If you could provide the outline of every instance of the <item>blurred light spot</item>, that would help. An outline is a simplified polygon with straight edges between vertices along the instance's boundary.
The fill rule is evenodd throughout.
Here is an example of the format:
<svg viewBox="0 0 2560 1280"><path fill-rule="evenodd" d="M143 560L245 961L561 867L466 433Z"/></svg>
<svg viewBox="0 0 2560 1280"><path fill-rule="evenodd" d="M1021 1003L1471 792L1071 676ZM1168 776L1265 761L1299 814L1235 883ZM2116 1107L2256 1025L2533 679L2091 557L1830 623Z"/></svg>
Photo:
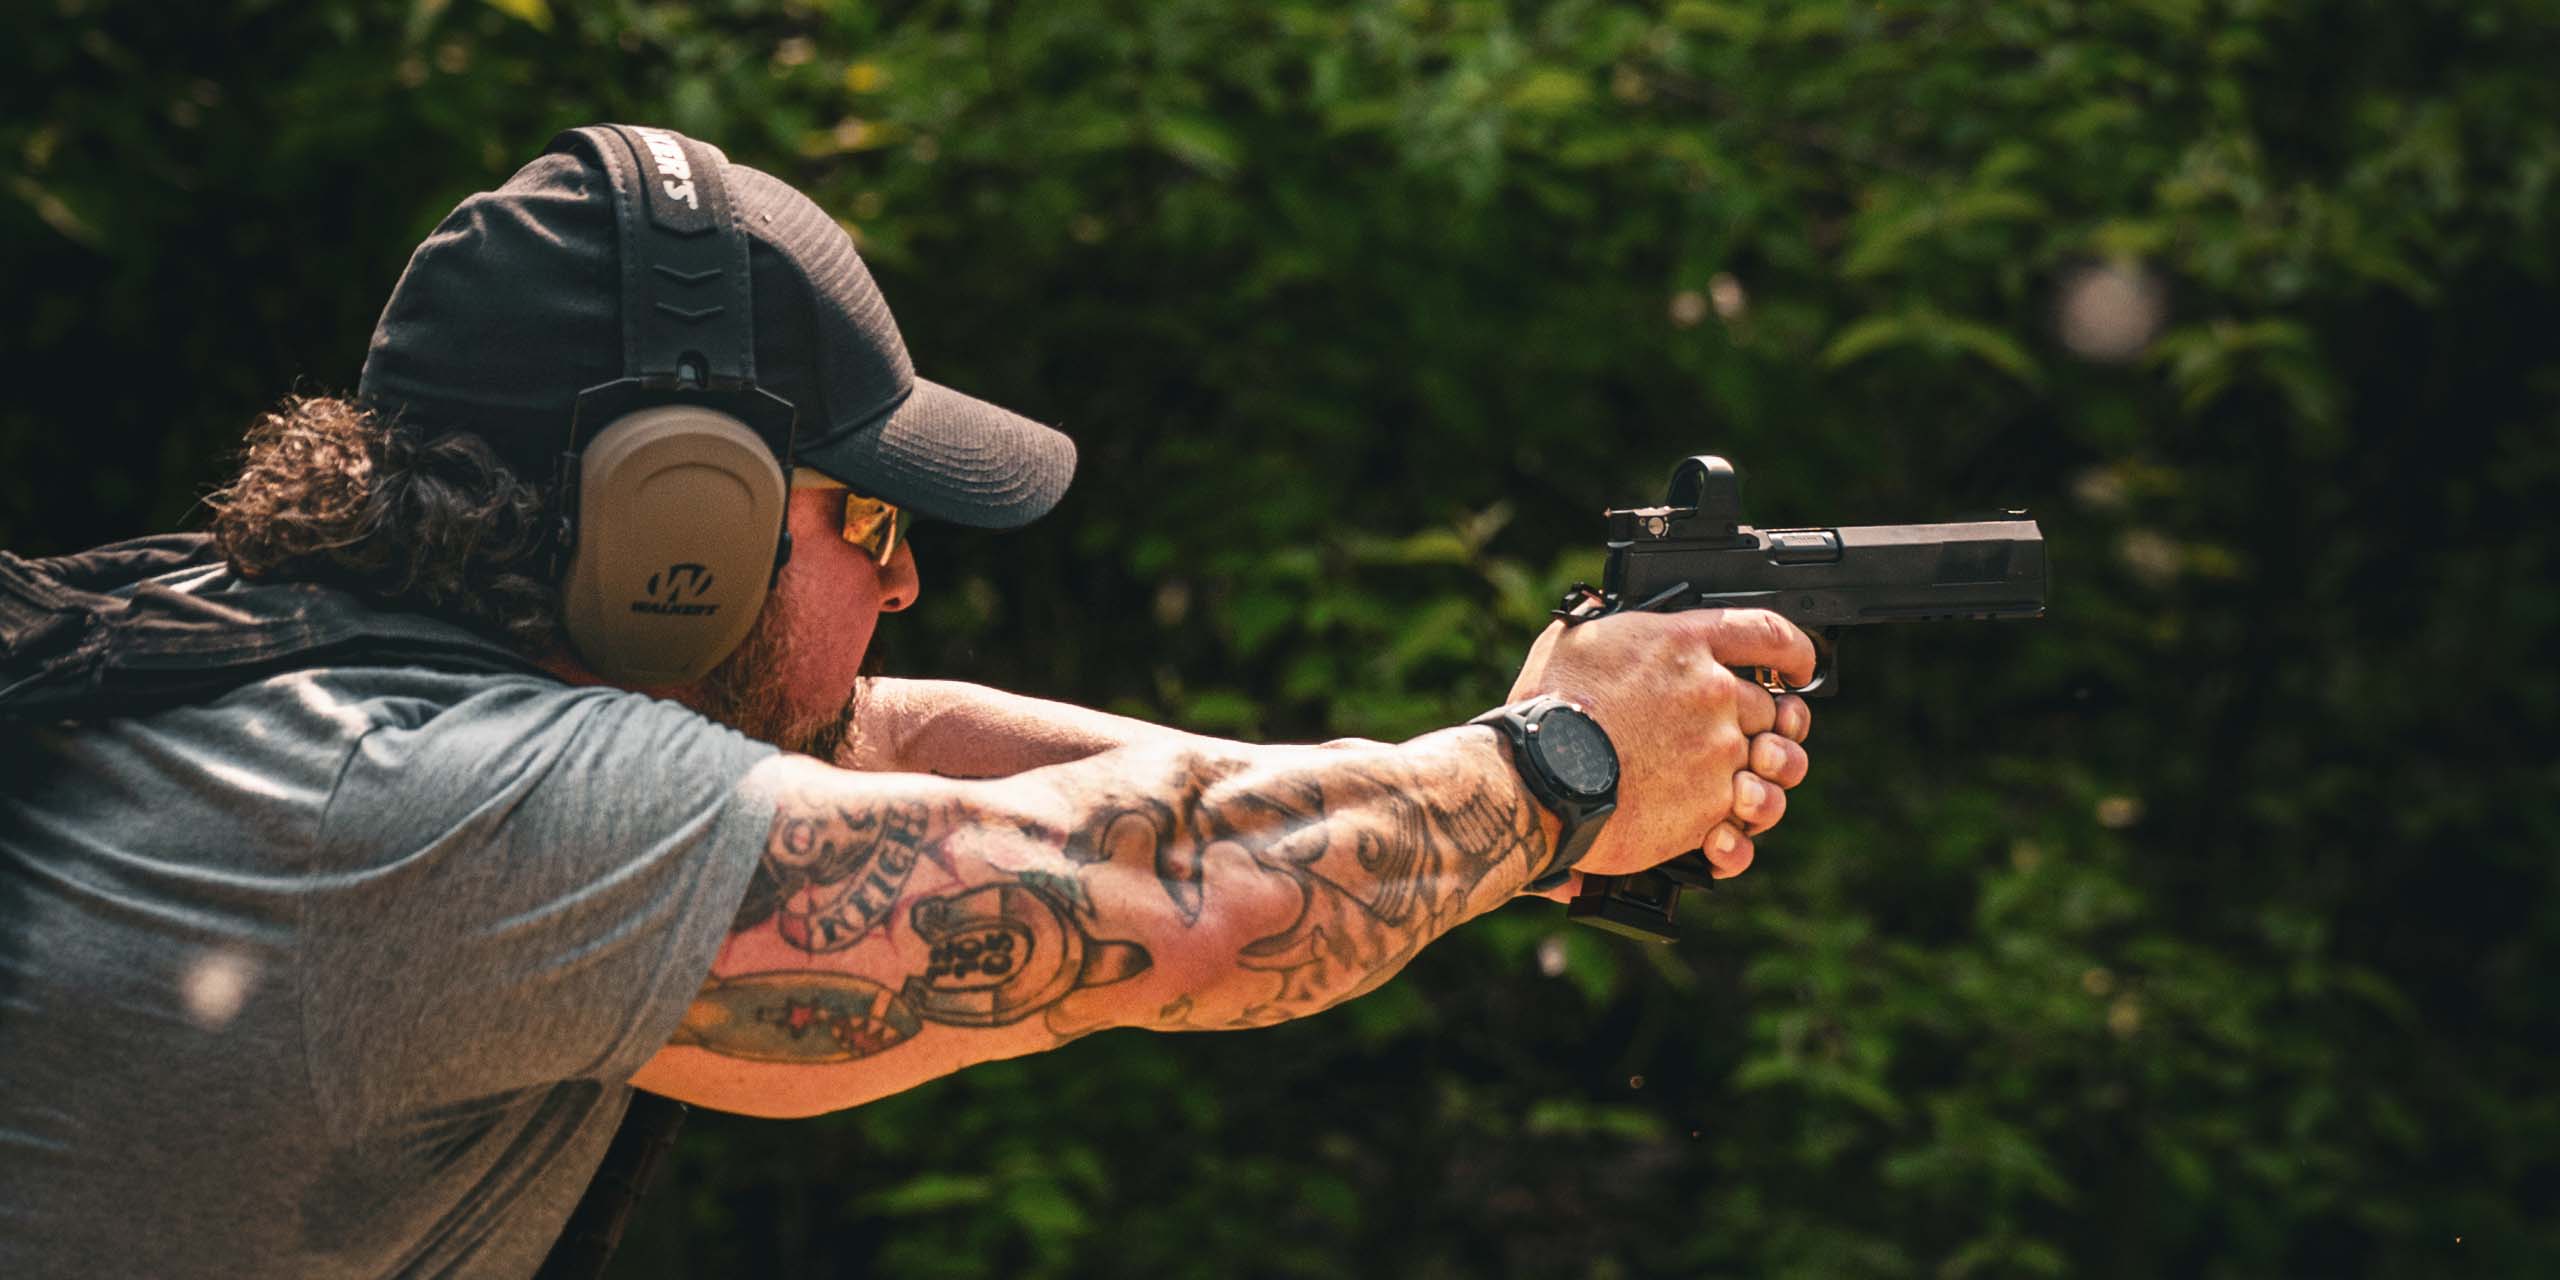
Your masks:
<svg viewBox="0 0 2560 1280"><path fill-rule="evenodd" d="M2111 263L2082 268L2064 280L2060 289L2057 320L2060 340L2069 350L2086 359L2103 362L2125 362L2140 356L2157 334L2165 317L2165 293L2156 277L2137 264Z"/></svg>
<svg viewBox="0 0 2560 1280"><path fill-rule="evenodd" d="M933 136L919 136L912 142L910 149L911 158L920 163L932 163L939 157L939 141Z"/></svg>
<svg viewBox="0 0 2560 1280"><path fill-rule="evenodd" d="M844 73L844 85L852 93L868 93L877 90L884 83L885 74L878 64L865 61L849 64Z"/></svg>
<svg viewBox="0 0 2560 1280"><path fill-rule="evenodd" d="M2108 1029L2119 1038L2128 1038L2140 1029L2142 1022L2142 1011L2139 1002L2130 995L2118 998L2109 1008L2106 1020Z"/></svg>
<svg viewBox="0 0 2560 1280"><path fill-rule="evenodd" d="M1644 1085L1644 1077L1639 1074L1630 1077L1629 1084L1630 1089L1640 1090Z"/></svg>
<svg viewBox="0 0 2560 1280"><path fill-rule="evenodd" d="M1612 94L1621 101L1631 103L1643 103L1653 96L1652 86L1640 72L1630 65L1620 64L1613 71L1611 81Z"/></svg>
<svg viewBox="0 0 2560 1280"><path fill-rule="evenodd" d="M1729 272L1717 272L1709 281L1708 294L1716 314L1725 321L1731 322L1740 320L1748 309L1748 295L1738 279Z"/></svg>
<svg viewBox="0 0 2560 1280"><path fill-rule="evenodd" d="M996 621L1001 612L1002 598L992 583L983 577L972 575L960 584L958 594L975 623L981 626L990 625Z"/></svg>
<svg viewBox="0 0 2560 1280"><path fill-rule="evenodd" d="M1160 626L1171 627L1178 625L1187 617L1191 604L1191 594L1187 582L1179 579L1168 579L1159 586L1153 601L1153 614Z"/></svg>
<svg viewBox="0 0 2560 1280"><path fill-rule="evenodd" d="M231 950L211 950L201 956L180 978L180 993L190 1020L205 1031L220 1030L237 1016L256 977L256 967L249 958Z"/></svg>
<svg viewBox="0 0 2560 1280"><path fill-rule="evenodd" d="M847 117L836 123L831 132L832 141L839 150L849 151L861 148L869 136L869 126L866 121L855 117Z"/></svg>
<svg viewBox="0 0 2560 1280"><path fill-rule="evenodd" d="M2093 996L2103 996L2109 994L2114 988L2114 975L2104 967L2094 967L2083 971L2080 981L2084 991Z"/></svg>
<svg viewBox="0 0 2560 1280"><path fill-rule="evenodd" d="M1080 214L1070 221L1069 236L1079 243L1089 245L1098 243L1105 238L1107 227L1103 220L1091 214Z"/></svg>
<svg viewBox="0 0 2560 1280"><path fill-rule="evenodd" d="M2040 866L2043 859L2041 847L2033 841L2019 840L2012 843L2010 855L2013 868L2022 872L2032 872Z"/></svg>
<svg viewBox="0 0 2560 1280"><path fill-rule="evenodd" d="M791 68L803 65L810 61L815 52L814 42L807 37L795 36L784 39L777 44L772 55L772 62L776 68Z"/></svg>
<svg viewBox="0 0 2560 1280"><path fill-rule="evenodd" d="M1538 968L1542 975L1549 978L1561 977L1566 971L1568 963L1568 948L1563 936L1551 934L1540 941L1536 953Z"/></svg>
<svg viewBox="0 0 2560 1280"><path fill-rule="evenodd" d="M879 216L885 205L885 199L881 192L874 190L868 190L858 193L852 204L852 211L857 218L869 220Z"/></svg>
<svg viewBox="0 0 2560 1280"><path fill-rule="evenodd" d="M2082 504L2094 509L2109 510L2121 508L2126 504L2128 493L2123 475L2113 466L2098 466L2082 471L2072 482L2073 493Z"/></svg>
<svg viewBox="0 0 2560 1280"><path fill-rule="evenodd" d="M438 69L448 74L461 74L469 68L472 52L463 44L456 41L443 44L435 53L435 64Z"/></svg>
<svg viewBox="0 0 2560 1280"><path fill-rule="evenodd" d="M2138 797L2118 794L2102 798L2095 806L2095 818L2100 825L2111 830L2122 830L2130 827L2139 821L2143 813L2143 805Z"/></svg>
<svg viewBox="0 0 2560 1280"><path fill-rule="evenodd" d="M1708 311L1708 301L1703 294L1695 290L1682 290L1672 296L1669 306L1669 316L1675 326L1682 328L1694 327L1704 319Z"/></svg>
<svg viewBox="0 0 2560 1280"><path fill-rule="evenodd" d="M2178 544L2164 535L2150 529L2132 529L2121 536L2117 548L2118 556L2137 578L2154 587L2165 586L2178 576L2184 557Z"/></svg>

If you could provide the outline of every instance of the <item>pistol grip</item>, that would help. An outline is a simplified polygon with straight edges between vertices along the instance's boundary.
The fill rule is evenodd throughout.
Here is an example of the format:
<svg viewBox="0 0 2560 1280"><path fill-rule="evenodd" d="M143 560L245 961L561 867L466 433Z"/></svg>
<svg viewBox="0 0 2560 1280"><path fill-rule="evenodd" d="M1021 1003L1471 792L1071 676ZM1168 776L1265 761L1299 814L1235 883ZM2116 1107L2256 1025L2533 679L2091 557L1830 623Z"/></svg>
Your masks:
<svg viewBox="0 0 2560 1280"><path fill-rule="evenodd" d="M1676 911L1683 886L1709 887L1713 881L1712 869L1702 850L1692 850L1649 870L1619 877L1584 873L1582 888L1566 909L1568 919L1638 940L1664 943L1677 941Z"/></svg>

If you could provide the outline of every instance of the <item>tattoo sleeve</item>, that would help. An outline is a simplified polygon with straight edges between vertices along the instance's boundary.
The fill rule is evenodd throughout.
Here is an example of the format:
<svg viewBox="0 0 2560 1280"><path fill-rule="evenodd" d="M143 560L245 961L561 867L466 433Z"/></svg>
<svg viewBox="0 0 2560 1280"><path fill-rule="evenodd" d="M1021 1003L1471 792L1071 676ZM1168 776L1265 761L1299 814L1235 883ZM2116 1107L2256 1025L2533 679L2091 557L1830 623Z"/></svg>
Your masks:
<svg viewBox="0 0 2560 1280"><path fill-rule="evenodd" d="M983 1056L1012 1056L1115 1024L1196 1031L1260 1026L1315 1012L1380 986L1435 937L1512 897L1551 849L1552 834L1491 732L1456 729L1395 746L1253 747L1154 742L989 782L838 772L802 760L780 788L772 832L721 958L672 1042L755 1063L841 1064L973 1030L1009 1032Z"/></svg>

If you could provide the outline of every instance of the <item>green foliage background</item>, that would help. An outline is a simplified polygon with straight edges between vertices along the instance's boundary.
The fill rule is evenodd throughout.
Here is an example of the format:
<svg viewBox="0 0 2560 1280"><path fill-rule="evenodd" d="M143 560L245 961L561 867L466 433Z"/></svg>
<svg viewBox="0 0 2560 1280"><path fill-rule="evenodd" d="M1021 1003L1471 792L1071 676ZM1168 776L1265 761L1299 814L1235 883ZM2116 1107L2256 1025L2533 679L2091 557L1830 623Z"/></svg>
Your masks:
<svg viewBox="0 0 2560 1280"><path fill-rule="evenodd" d="M1521 905L1469 927L1380 995L1304 1025L1215 1037L1109 1034L813 1123L698 1119L617 1267L617 1275L1468 1276L2522 1276L2560 1255L2555 532L2535 511L2560 479L2560 14L2541 0L1826 0L908 3L238 0L188 5L40 0L0 54L0 239L10 389L0 397L0 545L50 552L185 521L251 413L293 385L350 386L375 312L415 241L464 193L495 184L561 126L614 117L678 126L802 185L856 229L926 373L1064 425L1084 452L1076 493L1027 534L920 533L928 598L889 628L894 663L1254 737L1406 736L1489 706L1561 584L1596 571L1600 508L1654 498L1674 458L1711 450L1741 461L1761 524L1891 522L2027 504L2049 534L2057 582L2047 622L1854 636L1843 697L1818 709L1814 773L1752 875L1691 908L1681 948L1638 949ZM2092 263L2137 264L2166 285L2167 328L2130 362L2076 360L2055 336L2062 282Z"/></svg>

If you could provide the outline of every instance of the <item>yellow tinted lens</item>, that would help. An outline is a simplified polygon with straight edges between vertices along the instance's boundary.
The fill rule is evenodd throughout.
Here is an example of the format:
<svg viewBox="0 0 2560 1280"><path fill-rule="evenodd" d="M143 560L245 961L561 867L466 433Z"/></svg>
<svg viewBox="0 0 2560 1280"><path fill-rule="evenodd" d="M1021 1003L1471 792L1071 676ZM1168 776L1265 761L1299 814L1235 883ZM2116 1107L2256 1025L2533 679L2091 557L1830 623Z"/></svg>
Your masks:
<svg viewBox="0 0 2560 1280"><path fill-rule="evenodd" d="M847 542L860 547L879 564L886 566L894 554L903 522L903 513L895 506L881 500L847 492L842 535Z"/></svg>

